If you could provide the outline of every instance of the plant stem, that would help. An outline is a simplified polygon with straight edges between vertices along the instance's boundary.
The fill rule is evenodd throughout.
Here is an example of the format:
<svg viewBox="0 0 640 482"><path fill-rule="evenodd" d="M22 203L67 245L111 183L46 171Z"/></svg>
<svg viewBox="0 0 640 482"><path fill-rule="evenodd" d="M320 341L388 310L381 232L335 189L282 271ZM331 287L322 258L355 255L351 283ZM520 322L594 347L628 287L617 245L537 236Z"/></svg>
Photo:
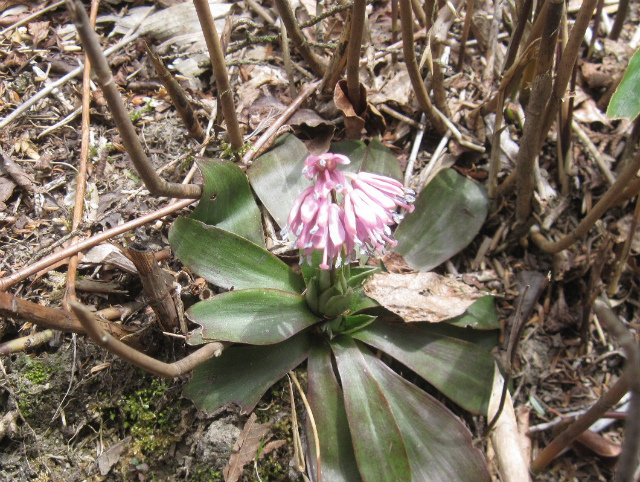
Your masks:
<svg viewBox="0 0 640 482"><path fill-rule="evenodd" d="M555 54L559 25L564 5L562 0L550 0L544 29L536 73L529 102L526 111L526 117L520 149L517 160L517 194L516 217L519 224L525 224L531 212L531 204L534 187L534 167L539 150L539 130L540 120L542 116L551 92L552 80L552 75L551 71Z"/></svg>
<svg viewBox="0 0 640 482"><path fill-rule="evenodd" d="M102 51L97 37L91 26L87 15L81 2L74 0L68 3L68 7L86 52L96 73L96 79L102 90L125 147L139 175L152 195L180 198L199 198L202 190L200 185L186 185L175 183L169 183L161 178L155 171L143 148L116 86L109 65Z"/></svg>
<svg viewBox="0 0 640 482"><path fill-rule="evenodd" d="M220 355L225 346L219 342L209 343L186 357L176 362L168 364L148 356L130 347L103 331L96 321L92 313L84 306L77 302L71 302L72 309L91 338L95 343L128 362L155 375L167 378L175 378L189 372L199 365L212 358Z"/></svg>
<svg viewBox="0 0 640 482"><path fill-rule="evenodd" d="M440 135L444 135L447 131L447 127L435 110L430 100L422 78L419 71L414 49L413 22L411 0L400 0L400 12L403 43L403 50L404 58L412 85L414 89L420 109L424 112L432 126Z"/></svg>
<svg viewBox="0 0 640 482"><path fill-rule="evenodd" d="M618 0L618 8L615 19L614 24L608 38L617 41L622 31L623 26L629 10L629 0Z"/></svg>
<svg viewBox="0 0 640 482"><path fill-rule="evenodd" d="M235 107L233 99L233 93L230 86L228 75L221 44L216 29L209 5L207 0L194 0L194 5L202 28L209 53L216 82L217 89L223 115L232 148L237 151L241 150L244 144L243 138L238 121Z"/></svg>
<svg viewBox="0 0 640 482"><path fill-rule="evenodd" d="M562 62L558 65L558 69L554 83L551 98L546 108L542 122L538 125L539 139L539 147L543 145L547 135L556 117L561 104L574 68L583 38L590 21L598 0L584 0L581 6L565 47L562 53Z"/></svg>
<svg viewBox="0 0 640 482"><path fill-rule="evenodd" d="M533 0L525 0L520 11L515 29L512 36L508 49L503 70L508 72L516 58L517 54L527 22L531 13L533 5Z"/></svg>
<svg viewBox="0 0 640 482"><path fill-rule="evenodd" d="M347 49L347 95L353 107L356 114L360 115L364 111L364 107L360 94L360 83L359 78L360 60L363 32L365 28L366 18L366 0L354 0L352 17L351 21L350 36Z"/></svg>
<svg viewBox="0 0 640 482"><path fill-rule="evenodd" d="M305 59L316 76L323 77L326 67L323 62L319 59L311 49L308 42L299 27L288 0L275 0L276 7L282 20L293 43L301 55Z"/></svg>

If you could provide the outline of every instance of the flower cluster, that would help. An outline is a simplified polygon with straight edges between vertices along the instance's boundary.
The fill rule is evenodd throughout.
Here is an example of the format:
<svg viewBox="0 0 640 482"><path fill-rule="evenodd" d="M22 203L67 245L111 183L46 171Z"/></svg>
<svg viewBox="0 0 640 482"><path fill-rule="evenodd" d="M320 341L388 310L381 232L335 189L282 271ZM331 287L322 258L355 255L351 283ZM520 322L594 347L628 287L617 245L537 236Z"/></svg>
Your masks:
<svg viewBox="0 0 640 482"><path fill-rule="evenodd" d="M390 226L399 223L403 216L396 211L400 206L410 212L414 210L415 192L394 179L385 176L364 172L355 174L338 170L337 166L349 164L350 160L345 155L327 153L319 156L311 155L306 159L303 173L309 180L316 179L315 184L304 190L294 202L283 235L292 234L296 237L295 247L303 250L303 255L309 262L313 250L321 250L324 254L319 268L328 269L333 265L340 266L343 261L348 262L355 258L355 248L370 256L384 254L386 245L396 246L397 242L392 235Z"/></svg>

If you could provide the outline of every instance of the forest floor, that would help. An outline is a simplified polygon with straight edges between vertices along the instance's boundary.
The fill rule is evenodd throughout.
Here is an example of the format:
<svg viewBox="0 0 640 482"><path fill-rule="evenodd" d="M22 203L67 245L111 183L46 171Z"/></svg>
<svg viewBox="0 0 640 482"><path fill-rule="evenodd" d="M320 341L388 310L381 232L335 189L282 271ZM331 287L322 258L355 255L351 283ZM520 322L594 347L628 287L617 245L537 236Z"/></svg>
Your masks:
<svg viewBox="0 0 640 482"><path fill-rule="evenodd" d="M81 336L58 332L43 344L0 357L0 478L9 481L36 480L222 480L222 472L247 418L231 406L211 415L199 411L181 393L188 376L166 381L133 367ZM561 415L586 410L620 376L623 354L591 317L585 344L580 329L589 296L590 269L598 257L606 257L601 277L605 286L612 278L613 261L626 239L634 204L628 203L610 210L589 236L559 256L549 255L513 237L515 196L507 196L490 216L474 242L437 272L485 272L505 322L512 311L522 272L552 273L553 281L543 293L523 333L512 392L520 423L533 429L529 439L534 456L554 437L553 427L542 426ZM0 276L7 276L60 248L56 242L70 233L82 129L79 115L82 75L66 82L0 130ZM142 39L157 47L179 34L166 25L152 27L110 57L114 76L151 160L166 180L181 183L198 158L221 156L227 138L215 120L216 97L212 89L211 70L201 66L202 47L173 44L160 48L166 63L196 58L190 65L183 65L180 78L205 126L210 118L208 144L204 147L189 137L151 66ZM16 22L54 2L10 1L0 3L0 122L45 86L74 69L84 58L67 10L60 5L15 28ZM278 26L271 25L244 2L236 3L227 59L241 127L255 139L294 99L282 58ZM85 238L165 206L169 200L148 195L127 157L99 90L94 90L91 106L89 169L84 216L77 235ZM633 4L619 42L606 39L601 31L593 55L581 54L575 91L574 118L606 166L615 172L633 124L606 119L604 97L625 68L635 49L629 45L640 22L640 5ZM406 167L418 129L393 112L420 121L406 70L394 63L402 48L392 45L390 1L372 3L361 78L369 91L368 100L381 111L387 126L377 132ZM448 103L454 119L474 141L489 148L489 122L470 113L494 94L499 80L485 75L488 37L494 2L478 2L463 71L456 72L457 52L454 48L444 75ZM561 196L557 180L556 132L551 133L539 161L544 194L536 197L536 215L540 220L556 210L556 232L568 232L607 189L607 179L591 151L574 135L570 193ZM265 396L255 411L261 423L271 423L272 440L287 441L246 466L242 480L304 480L293 466L291 403L287 381L280 381ZM78 270L77 299L97 309L144 300L139 276L117 266L117 251L85 253ZM623 434L623 421L614 421L593 438L574 443L571 450L557 458L538 480L561 481L611 481ZM344 138L344 126L331 98L312 95L290 127L299 137L319 142ZM66 260L17 283L8 290L14 296L59 309L65 296ZM129 27L135 7L155 5L158 12L179 1L102 1L97 29L105 48L115 44ZM638 330L638 256L640 245L635 244L614 296L620 314ZM175 216L189 212L188 207L111 241L120 245L135 239L158 253L168 249L167 231ZM489 154L465 149L453 140L446 146L449 165L481 183L486 179ZM32 322L0 317L0 343L40 332ZM155 356L172 362L187 354L181 340L154 334ZM414 176L419 177L442 138L427 128L415 165ZM122 323L136 328L153 324L154 313L144 305L122 316ZM507 132L517 155L522 107L514 98ZM322 22L324 41L337 38L342 24L339 12ZM468 425L489 459L495 479L500 480L487 443L481 440L481 423L468 417ZM303 60L291 52L298 69L292 73L301 89L313 79ZM162 258L162 267L175 274L182 270L180 262L169 254ZM459 45L463 14L451 25L450 44ZM298 13L302 19L313 17L316 1L303 1ZM509 38L500 35L495 62L502 61ZM513 158L505 160L500 181L511 171ZM605 2L605 10L613 17L612 3ZM330 48L317 47L328 59Z"/></svg>

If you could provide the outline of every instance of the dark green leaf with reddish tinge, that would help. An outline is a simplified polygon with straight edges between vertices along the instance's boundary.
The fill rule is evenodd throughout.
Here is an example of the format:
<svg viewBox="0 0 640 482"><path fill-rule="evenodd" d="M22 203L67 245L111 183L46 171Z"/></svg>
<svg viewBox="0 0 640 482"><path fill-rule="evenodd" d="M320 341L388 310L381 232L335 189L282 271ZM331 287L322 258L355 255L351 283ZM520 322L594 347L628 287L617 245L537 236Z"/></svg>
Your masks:
<svg viewBox="0 0 640 482"><path fill-rule="evenodd" d="M246 238L260 247L264 247L264 238L262 230L261 214L252 193L245 173L233 162L214 159L199 163L204 177L203 195L191 218L209 225L214 225L220 228Z"/></svg>
<svg viewBox="0 0 640 482"><path fill-rule="evenodd" d="M448 323L461 327L469 327L481 330L486 330L501 329L501 325L495 305L493 296L488 295L478 299L461 315L446 321Z"/></svg>
<svg viewBox="0 0 640 482"><path fill-rule="evenodd" d="M347 415L357 462L362 479L371 482L392 482L412 480L406 447L390 406L381 388L372 375L359 348L350 336L341 336L331 341L331 346L336 358L337 366L343 388L345 405Z"/></svg>
<svg viewBox="0 0 640 482"><path fill-rule="evenodd" d="M188 218L177 218L169 232L169 241L178 258L190 269L215 285L228 289L243 289L267 287L293 293L301 293L305 287L302 278L296 274L283 262L272 254L244 238L214 226L208 226L198 221Z"/></svg>
<svg viewBox="0 0 640 482"><path fill-rule="evenodd" d="M302 173L305 159L309 154L304 144L294 136L287 134L279 139L274 148L256 159L248 171L249 179L254 190L271 215L282 229L285 226L292 206L295 200L311 183Z"/></svg>
<svg viewBox="0 0 640 482"><path fill-rule="evenodd" d="M461 421L448 409L443 404L395 373L385 364L367 350L361 350L370 371L383 390L392 410L401 432L409 457L413 480L459 482L482 482L491 480L484 457L478 449L474 447L471 433Z"/></svg>
<svg viewBox="0 0 640 482"><path fill-rule="evenodd" d="M191 399L199 408L211 413L226 405L233 403L239 406L244 414L252 411L266 390L308 357L310 346L308 333L301 333L277 345L232 347L224 350L220 357L211 359L195 368L193 375L185 390L185 396Z"/></svg>
<svg viewBox="0 0 640 482"><path fill-rule="evenodd" d="M384 175L402 181L402 173L397 159L386 146L385 147L377 136L370 141L368 145L361 141L344 141L333 143L331 147L331 152L343 154L350 158L351 164L347 166L341 166L339 169L355 173L362 171Z"/></svg>
<svg viewBox="0 0 640 482"><path fill-rule="evenodd" d="M321 470L322 480L334 482L358 482L360 477L353 450L353 446L344 404L343 393L337 381L333 370L330 351L326 345L317 344L312 346L308 362L308 398L318 431L321 456ZM317 473L315 446L310 425L307 421L307 446L310 454L309 460L317 481Z"/></svg>
<svg viewBox="0 0 640 482"><path fill-rule="evenodd" d="M355 333L353 337L387 353L414 371L460 406L475 414L486 415L493 385L494 369L494 361L487 350L467 342L431 333L427 323L395 324L384 323L378 320L364 329Z"/></svg>
<svg viewBox="0 0 640 482"><path fill-rule="evenodd" d="M278 290L262 288L255 288L223 293L212 298L195 304L186 312L190 319L202 326L202 340L217 340L258 345L274 344L289 338L320 320L321 319L311 313L303 296Z"/></svg>
<svg viewBox="0 0 640 482"><path fill-rule="evenodd" d="M633 55L621 81L612 97L607 110L607 115L612 118L617 119L625 119L634 120L640 113L640 49Z"/></svg>
<svg viewBox="0 0 640 482"><path fill-rule="evenodd" d="M451 170L447 169L440 172L421 192L415 204L414 212L407 214L395 232L399 244L393 249L401 254L412 268L422 271L428 271L439 265L466 247L478 233L484 222L488 212L488 199L482 187Z"/></svg>

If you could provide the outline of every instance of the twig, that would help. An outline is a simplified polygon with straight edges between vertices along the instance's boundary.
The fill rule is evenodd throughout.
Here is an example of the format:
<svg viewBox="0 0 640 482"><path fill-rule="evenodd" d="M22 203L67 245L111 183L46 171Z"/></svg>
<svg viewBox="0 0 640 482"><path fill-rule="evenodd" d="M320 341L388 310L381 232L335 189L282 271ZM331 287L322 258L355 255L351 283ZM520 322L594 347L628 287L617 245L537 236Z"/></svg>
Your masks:
<svg viewBox="0 0 640 482"><path fill-rule="evenodd" d="M53 336L53 331L50 329L35 333L36 334L15 339L5 343L0 344L0 355L7 355L25 350L32 347L36 347L48 342Z"/></svg>
<svg viewBox="0 0 640 482"><path fill-rule="evenodd" d="M576 121L572 121L572 128L577 134L581 142L586 148L597 164L609 184L613 185L616 179L603 159L597 147L593 143L589 137Z"/></svg>
<svg viewBox="0 0 640 482"><path fill-rule="evenodd" d="M19 166L0 146L0 155L2 158L3 164L7 174L11 177L14 182L31 194L38 192L38 188L34 183L33 179L25 173L21 166Z"/></svg>
<svg viewBox="0 0 640 482"><path fill-rule="evenodd" d="M280 27L280 35L282 53L285 69L288 78L291 97L297 96L297 90L295 84L295 80L293 66L289 46L289 42L287 33L286 28L283 22Z"/></svg>
<svg viewBox="0 0 640 482"><path fill-rule="evenodd" d="M353 2L348 1L343 3L336 5L326 10L320 14L312 18L305 22L300 23L299 26L301 29L309 27L315 25L323 20L340 12L346 10L350 10L353 6Z"/></svg>
<svg viewBox="0 0 640 482"><path fill-rule="evenodd" d="M618 5L618 12L617 10L615 21L609 36L611 40L617 41L622 31L624 24L626 18L629 10L629 0L619 0Z"/></svg>
<svg viewBox="0 0 640 482"><path fill-rule="evenodd" d="M255 0L246 0L248 5L251 9L268 23L271 25L275 25L275 20L271 16L267 10L263 7Z"/></svg>
<svg viewBox="0 0 640 482"><path fill-rule="evenodd" d="M343 28L337 45L332 56L323 78L322 95L328 95L332 94L337 84L341 77L347 61L347 50L349 45L352 14L351 10L348 10L343 24Z"/></svg>
<svg viewBox="0 0 640 482"><path fill-rule="evenodd" d="M400 121L405 123L414 128L418 129L422 129L423 125L411 118L391 108L385 104L380 104L375 107L381 111ZM426 119L423 120L426 122Z"/></svg>
<svg viewBox="0 0 640 482"><path fill-rule="evenodd" d="M283 22L293 43L316 76L323 77L326 67L311 49L296 20L288 0L275 0L276 7Z"/></svg>
<svg viewBox="0 0 640 482"><path fill-rule="evenodd" d="M356 114L360 116L366 107L361 99L360 90L359 71L360 67L360 54L362 46L362 41L366 20L366 0L354 0L353 10L350 31L350 36L347 49L347 96L353 107Z"/></svg>
<svg viewBox="0 0 640 482"><path fill-rule="evenodd" d="M544 114L546 105L551 93L552 81L551 70L553 63L559 24L564 5L562 0L551 0L547 2L548 8L537 67L536 74L531 91L531 95L526 111L526 118L521 141L521 146L517 160L517 193L516 216L518 224L524 225L530 216L534 186L534 167L539 151L539 132L540 120Z"/></svg>
<svg viewBox="0 0 640 482"><path fill-rule="evenodd" d="M508 72L516 58L523 34L533 7L533 0L524 0L524 1L520 10L516 26L511 39L508 49L503 70Z"/></svg>
<svg viewBox="0 0 640 482"><path fill-rule="evenodd" d="M464 20L463 29L460 41L459 54L457 69L458 72L462 71L465 56L466 44L469 34L473 13L475 6L475 0L468 0L466 4L465 18Z"/></svg>
<svg viewBox="0 0 640 482"><path fill-rule="evenodd" d="M317 480L322 480L321 471L321 455L319 441L318 432L314 416L306 396L294 372L290 370L289 374L295 385L300 395L308 415L314 436L315 449L317 457Z"/></svg>
<svg viewBox="0 0 640 482"><path fill-rule="evenodd" d="M420 109L425 113L431 124L440 135L444 135L447 131L447 127L435 110L430 100L416 61L414 49L413 22L411 0L400 0L400 8L401 22L403 41L403 51L405 63L416 95Z"/></svg>
<svg viewBox="0 0 640 482"><path fill-rule="evenodd" d="M77 175L76 178L76 190L73 215L71 227L72 231L77 229L81 223L83 218L85 197L86 190L88 157L90 144L90 112L91 90L91 63L89 57L86 55L83 75L82 96L81 139L81 148ZM76 283L77 269L79 258L77 254L70 257L68 265L65 296L63 301L63 305L67 310L69 300L76 301ZM99 4L99 0L92 0L89 20L91 28L95 28ZM78 242L76 236L71 243Z"/></svg>
<svg viewBox="0 0 640 482"><path fill-rule="evenodd" d="M284 124L296 111L302 104L316 89L320 85L320 81L316 81L306 86L292 102L269 127L254 144L252 149L248 151L243 157L243 163L248 164L255 156L260 154L263 148Z"/></svg>
<svg viewBox="0 0 640 482"><path fill-rule="evenodd" d="M167 68L161 58L154 54L145 41L144 45L148 55L151 60L155 70L168 93L175 108L191 136L201 144L204 140L205 136L201 125L192 108L189 100L184 91Z"/></svg>
<svg viewBox="0 0 640 482"><path fill-rule="evenodd" d="M200 197L202 190L200 185L185 185L177 183L169 183L158 176L145 153L131 120L118 91L107 61L103 54L97 37L91 26L88 18L81 3L77 0L73 0L68 3L69 10L79 35L96 74L96 78L101 88L126 149L138 173L152 195L194 199Z"/></svg>
<svg viewBox="0 0 640 482"><path fill-rule="evenodd" d="M422 125L418 125L418 130L416 134L412 148L405 171L404 182L404 186L409 187L411 178L413 174L413 171L425 132L426 117L423 112L421 118Z"/></svg>
<svg viewBox="0 0 640 482"><path fill-rule="evenodd" d="M67 258L72 255L101 243L111 238L172 213L190 205L195 200L187 199L170 204L154 212L141 216L141 217L105 231L64 249L0 279L0 291L4 291L11 286L46 268L55 263Z"/></svg>
<svg viewBox="0 0 640 482"><path fill-rule="evenodd" d="M598 202L572 232L566 235L558 241L554 242L549 242L540 232L537 226L531 228L531 237L535 244L541 249L549 253L556 253L569 247L586 235L591 228L602 215L612 206L621 199L624 194L624 190L631 181L636 179L636 173L640 167L640 153L638 153L632 161L619 176L615 182L607 191Z"/></svg>
<svg viewBox="0 0 640 482"><path fill-rule="evenodd" d="M220 356L225 346L219 342L209 343L186 357L176 362L168 364L155 359L135 350L103 331L96 321L92 313L82 304L75 302L71 302L71 307L90 337L95 343L128 362L155 375L167 378L175 378L189 372L199 365L216 356Z"/></svg>
<svg viewBox="0 0 640 482"><path fill-rule="evenodd" d="M576 62L580 47L583 41L585 32L589 24L593 12L598 0L584 0L582 3L576 19L574 23L565 48L562 53L562 62L559 64L557 73L554 81L552 94L543 116L542 122L538 125L539 135L539 146L543 145L547 135L556 117L564 96Z"/></svg>
<svg viewBox="0 0 640 482"><path fill-rule="evenodd" d="M213 17L207 0L194 0L194 4L196 9L200 24L202 28L209 53L216 82L219 98L231 145L236 151L240 151L244 145L244 142L238 121L232 92L229 81L228 72L225 64L224 55L215 26Z"/></svg>

